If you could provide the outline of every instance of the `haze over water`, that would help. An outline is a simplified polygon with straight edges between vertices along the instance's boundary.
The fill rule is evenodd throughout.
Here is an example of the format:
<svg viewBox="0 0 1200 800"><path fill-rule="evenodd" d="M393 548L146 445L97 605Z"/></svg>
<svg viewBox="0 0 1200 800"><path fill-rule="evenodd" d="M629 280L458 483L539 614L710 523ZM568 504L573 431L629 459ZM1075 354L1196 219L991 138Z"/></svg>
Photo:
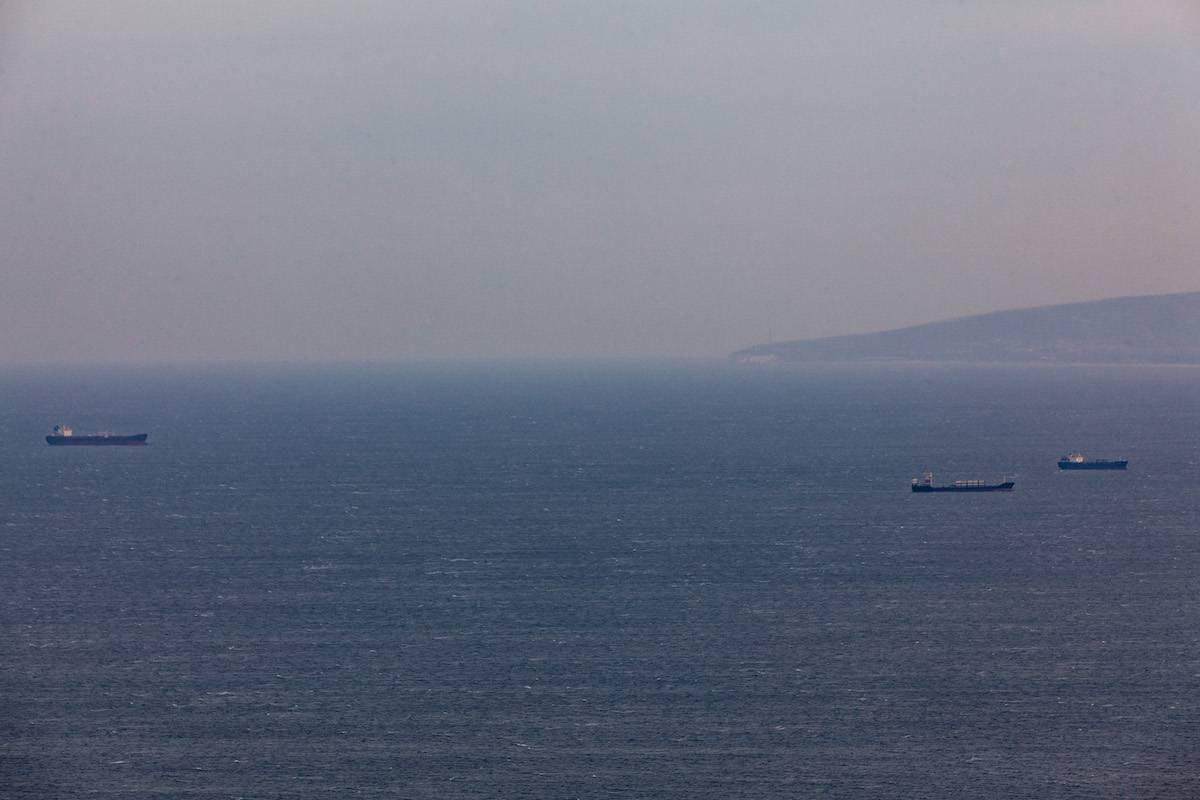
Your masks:
<svg viewBox="0 0 1200 800"><path fill-rule="evenodd" d="M846 367L753 371L714 363L615 366L74 371L6 370L0 377L7 478L0 483L1 795L14 798L668 797L1007 798L1187 797L1198 794L1200 641L1195 625L1200 586L1197 369ZM947 480L1017 474L1013 495L912 496L907 482L927 466ZM150 431L148 448L48 448L40 437L61 420L86 430ZM1128 473L1058 474L1054 460L1068 450L1131 459Z"/></svg>
<svg viewBox="0 0 1200 800"><path fill-rule="evenodd" d="M408 360L412 359L719 357L755 343L867 332L992 311L1131 295L1196 291L1200 240L1200 7L1192 0L1012 0L996 3L728 0L431 2L264 0L245 3L144 0L0 0L0 278L0 363Z"/></svg>

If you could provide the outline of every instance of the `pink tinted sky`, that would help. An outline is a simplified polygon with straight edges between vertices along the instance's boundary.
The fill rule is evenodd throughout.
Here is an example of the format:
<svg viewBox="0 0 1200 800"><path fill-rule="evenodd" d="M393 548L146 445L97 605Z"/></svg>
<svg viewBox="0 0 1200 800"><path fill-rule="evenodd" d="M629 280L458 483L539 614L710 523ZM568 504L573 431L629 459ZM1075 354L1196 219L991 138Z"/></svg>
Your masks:
<svg viewBox="0 0 1200 800"><path fill-rule="evenodd" d="M0 361L126 361L718 355L757 341L867 331L989 310L1123 295L1200 289L1200 10L1191 2L809 3L662 0L656 3L424 2L268 0L245 4L112 0L9 1L0 48L0 229L7 247L0 268Z"/></svg>

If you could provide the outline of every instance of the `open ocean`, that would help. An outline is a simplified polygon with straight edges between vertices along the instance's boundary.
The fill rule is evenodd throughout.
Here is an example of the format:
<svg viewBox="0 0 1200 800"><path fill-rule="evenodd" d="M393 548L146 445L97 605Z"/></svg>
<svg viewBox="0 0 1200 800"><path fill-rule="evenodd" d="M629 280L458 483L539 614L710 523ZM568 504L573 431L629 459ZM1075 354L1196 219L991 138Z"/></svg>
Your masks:
<svg viewBox="0 0 1200 800"><path fill-rule="evenodd" d="M1200 368L884 367L753 369L712 362L581 366L490 365L375 368L8 369L0 373L4 465L0 485L0 798L223 798L1194 798L1200 796ZM59 421L86 431L150 432L147 448L49 448L41 438ZM1017 477L1013 494L912 495L908 482L928 466L942 479ZM1069 450L1131 460L1127 473L1059 473L1054 461Z"/></svg>

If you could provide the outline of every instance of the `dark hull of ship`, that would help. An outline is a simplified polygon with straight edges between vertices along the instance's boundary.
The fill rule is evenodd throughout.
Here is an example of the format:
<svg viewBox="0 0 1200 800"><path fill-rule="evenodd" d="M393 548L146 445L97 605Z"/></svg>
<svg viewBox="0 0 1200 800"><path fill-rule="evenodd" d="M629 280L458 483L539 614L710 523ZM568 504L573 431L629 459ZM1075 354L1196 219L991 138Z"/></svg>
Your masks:
<svg viewBox="0 0 1200 800"><path fill-rule="evenodd" d="M1061 460L1057 463L1060 470L1122 470L1126 469L1128 462L1127 460L1073 462L1066 460Z"/></svg>
<svg viewBox="0 0 1200 800"><path fill-rule="evenodd" d="M1012 492L1016 482L1008 481L997 484L959 485L940 485L918 484L912 485L912 492L917 493L948 492Z"/></svg>
<svg viewBox="0 0 1200 800"><path fill-rule="evenodd" d="M75 435L69 436L49 435L45 437L48 444L54 446L130 446L145 445L149 434L142 433L131 435Z"/></svg>

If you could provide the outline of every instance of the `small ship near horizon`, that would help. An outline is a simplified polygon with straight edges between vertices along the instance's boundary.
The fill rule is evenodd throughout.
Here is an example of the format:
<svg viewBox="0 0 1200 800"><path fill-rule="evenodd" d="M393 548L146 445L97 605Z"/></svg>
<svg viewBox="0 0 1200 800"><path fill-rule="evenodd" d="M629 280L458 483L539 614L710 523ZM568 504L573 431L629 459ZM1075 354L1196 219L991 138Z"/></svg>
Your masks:
<svg viewBox="0 0 1200 800"><path fill-rule="evenodd" d="M1128 460L1122 459L1097 459L1091 460L1087 459L1081 454L1076 451L1058 460L1058 466L1060 470L1125 470L1128 464Z"/></svg>
<svg viewBox="0 0 1200 800"><path fill-rule="evenodd" d="M912 480L911 490L915 493L948 492L1012 492L1016 481L1008 480L997 483L990 483L980 480L958 480L950 484L937 485L933 483L933 472L926 470L921 478Z"/></svg>
<svg viewBox="0 0 1200 800"><path fill-rule="evenodd" d="M52 446L135 446L146 445L148 433L128 434L113 434L107 433L78 435L67 425L55 425L52 434L45 437L47 443Z"/></svg>

